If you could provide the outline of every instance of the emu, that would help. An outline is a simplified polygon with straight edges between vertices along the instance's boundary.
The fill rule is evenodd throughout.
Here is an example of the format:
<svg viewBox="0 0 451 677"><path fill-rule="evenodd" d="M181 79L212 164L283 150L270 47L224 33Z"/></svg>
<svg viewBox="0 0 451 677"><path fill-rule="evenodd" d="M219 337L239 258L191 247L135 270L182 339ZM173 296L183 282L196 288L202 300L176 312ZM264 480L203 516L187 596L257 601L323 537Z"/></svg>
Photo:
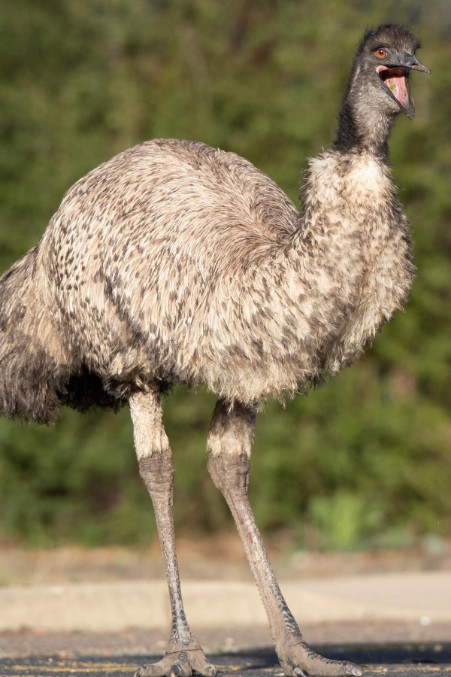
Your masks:
<svg viewBox="0 0 451 677"><path fill-rule="evenodd" d="M298 210L276 184L243 158L199 143L169 139L150 141L126 150L89 173L68 190L39 243L0 277L0 411L7 416L46 423L54 420L63 404L83 410L92 405L109 406L129 402L139 469L153 503L168 581L172 623L167 652L159 662L139 668L136 677L216 673L188 626L181 595L172 518L173 461L162 421L160 394L167 385L178 381L193 387L205 383L218 397L208 438L208 470L231 509L266 611L279 660L285 675L361 675L360 669L351 663L326 659L310 649L282 596L248 502L249 459L257 411L266 398L293 395L346 366L372 340L379 329L406 300L413 277L409 228L389 172L387 139L397 114L415 115L408 79L412 70L430 72L414 55L420 43L408 30L398 25L383 25L366 32L357 49L338 120L334 145L309 161L301 190L302 211Z"/></svg>

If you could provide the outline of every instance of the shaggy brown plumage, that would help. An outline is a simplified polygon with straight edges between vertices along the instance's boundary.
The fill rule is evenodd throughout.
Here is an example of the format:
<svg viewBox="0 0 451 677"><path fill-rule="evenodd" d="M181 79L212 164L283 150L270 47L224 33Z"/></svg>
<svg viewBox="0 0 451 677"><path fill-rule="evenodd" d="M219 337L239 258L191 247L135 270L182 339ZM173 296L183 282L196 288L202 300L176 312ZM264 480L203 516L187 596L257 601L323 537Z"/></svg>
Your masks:
<svg viewBox="0 0 451 677"><path fill-rule="evenodd" d="M414 116L407 76L412 69L427 70L413 55L419 43L402 27L384 26L367 33L358 48L339 119L339 127L334 147L309 161L301 192L303 207L301 213L272 180L241 157L193 141L153 140L127 150L90 172L68 191L39 243L0 278L0 410L7 415L47 422L55 418L63 403L83 410L92 404L110 406L129 400L141 473L153 500L167 568L173 616L170 648L162 663L140 670L139 675L167 675L177 664L184 675L194 668L207 675L214 672L191 634L184 615L177 570L171 512L173 470L169 444L162 425L159 393L166 383L182 382L192 386L204 383L219 396L208 441L210 473L232 509L264 601L281 663L286 674L360 674L358 669L347 663L331 662L313 654L305 644L276 584L247 501L248 464L256 411L265 398L293 394L351 362L406 299L413 277L408 227L392 181L387 160L387 140L394 118L401 110Z"/></svg>
<svg viewBox="0 0 451 677"><path fill-rule="evenodd" d="M367 152L348 154L328 150L309 163L302 192L304 210L300 215L286 195L266 176L240 157L194 142L167 140L146 142L119 155L88 174L67 193L39 244L0 279L3 328L1 345L7 342L10 381L2 370L4 412L49 421L68 398L73 406L85 406L89 392L74 393L75 380L95 373L110 396L124 398L156 381L205 384L225 399L249 404L305 388L325 371L335 372L357 354L406 298L412 275L407 225L385 162ZM102 393L100 388L91 394L94 403Z"/></svg>

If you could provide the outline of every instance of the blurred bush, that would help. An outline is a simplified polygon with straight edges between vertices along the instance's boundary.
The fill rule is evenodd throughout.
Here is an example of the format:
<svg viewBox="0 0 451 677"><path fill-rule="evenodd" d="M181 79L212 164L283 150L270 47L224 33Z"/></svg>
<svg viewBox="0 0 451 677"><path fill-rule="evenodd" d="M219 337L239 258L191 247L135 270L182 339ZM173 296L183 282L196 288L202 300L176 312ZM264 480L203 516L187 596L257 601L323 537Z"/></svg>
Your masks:
<svg viewBox="0 0 451 677"><path fill-rule="evenodd" d="M413 76L418 119L399 119L390 144L395 176L414 231L418 277L407 312L398 314L364 358L325 387L286 405L269 403L258 422L250 490L258 521L265 532L283 530L300 546L346 548L406 544L423 534L449 536L451 527L451 461L450 385L451 121L451 14L445 2L404 0L304 0L229 0L133 0L17 0L3 4L0 18L0 264L2 270L37 241L65 191L81 175L123 149L148 138L166 136L197 139L244 155L276 180L294 200L305 159L330 143L353 51L365 26L399 20L418 33L424 42L423 59L432 69L432 77ZM117 415L93 412L83 417L67 410L53 429L0 420L0 540L46 545L72 540L92 544L117 542L142 543L155 533L148 497L137 472L128 413L125 408ZM204 448L214 397L203 391L193 395L177 387L165 403L166 422L176 458L176 523L181 530L207 532L232 526L228 512L206 473Z"/></svg>

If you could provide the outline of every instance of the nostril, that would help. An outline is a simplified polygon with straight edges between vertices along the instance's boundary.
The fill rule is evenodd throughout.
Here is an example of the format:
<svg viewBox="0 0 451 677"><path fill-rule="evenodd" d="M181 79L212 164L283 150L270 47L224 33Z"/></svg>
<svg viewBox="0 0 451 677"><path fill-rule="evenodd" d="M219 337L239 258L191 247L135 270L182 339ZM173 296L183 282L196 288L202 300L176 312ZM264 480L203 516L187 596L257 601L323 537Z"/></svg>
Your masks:
<svg viewBox="0 0 451 677"><path fill-rule="evenodd" d="M419 65L419 62L414 55L406 54L404 56L405 65L410 68Z"/></svg>

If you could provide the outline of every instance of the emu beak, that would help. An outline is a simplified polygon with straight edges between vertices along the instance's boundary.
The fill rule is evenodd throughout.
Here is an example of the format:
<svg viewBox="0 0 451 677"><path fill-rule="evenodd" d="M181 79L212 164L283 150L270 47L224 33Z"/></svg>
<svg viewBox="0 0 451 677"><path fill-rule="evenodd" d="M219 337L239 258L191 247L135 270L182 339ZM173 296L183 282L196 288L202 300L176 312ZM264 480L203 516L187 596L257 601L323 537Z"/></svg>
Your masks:
<svg viewBox="0 0 451 677"><path fill-rule="evenodd" d="M429 74L431 73L431 71L427 66L423 64L413 55L408 55L407 53L406 58L407 56L406 61L407 61L406 66L411 69Z"/></svg>
<svg viewBox="0 0 451 677"><path fill-rule="evenodd" d="M379 65L376 69L382 85L387 92L398 104L403 112L412 120L415 115L415 111L414 102L411 94L409 80L409 74L412 69L430 74L430 69L419 61L415 55L406 53L400 56L396 63L391 64L387 66L383 65Z"/></svg>

